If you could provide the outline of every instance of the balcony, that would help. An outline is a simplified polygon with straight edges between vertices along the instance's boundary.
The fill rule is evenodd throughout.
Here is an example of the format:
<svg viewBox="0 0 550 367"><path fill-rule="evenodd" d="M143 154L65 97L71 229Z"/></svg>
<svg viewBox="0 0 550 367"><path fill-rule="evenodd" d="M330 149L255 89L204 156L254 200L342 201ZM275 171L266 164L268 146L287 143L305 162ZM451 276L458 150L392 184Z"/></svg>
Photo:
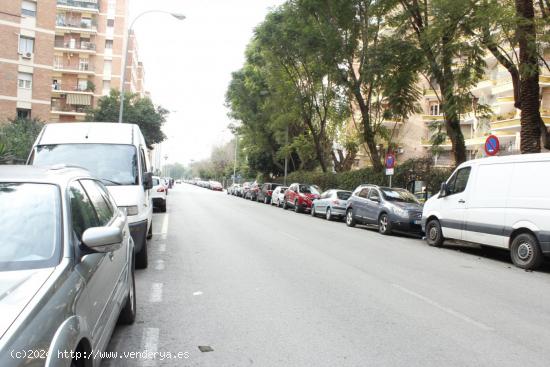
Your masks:
<svg viewBox="0 0 550 367"><path fill-rule="evenodd" d="M58 18L56 21L56 28L63 31L70 32L90 34L91 33L97 33L97 26L93 23L85 21L73 19L68 19Z"/></svg>
<svg viewBox="0 0 550 367"><path fill-rule="evenodd" d="M519 114L512 118L499 119L491 122L491 131L495 132L498 131L519 132L521 129L521 122ZM547 127L550 127L550 114L546 115L545 116L544 112L542 118Z"/></svg>
<svg viewBox="0 0 550 367"><path fill-rule="evenodd" d="M69 52L88 53L88 54L92 53L92 54L96 52L96 47L95 43L83 41L79 43L75 42L55 42L54 48L59 51Z"/></svg>
<svg viewBox="0 0 550 367"><path fill-rule="evenodd" d="M56 84L52 84L52 93L55 94L68 94L66 93L82 94L93 95L94 92L91 87L87 86L85 88L77 85L78 86L70 86L58 83Z"/></svg>
<svg viewBox="0 0 550 367"><path fill-rule="evenodd" d="M430 124L436 122L443 122L444 120L444 115L440 114L441 115L422 114L422 119L425 123ZM475 121L475 116L472 112L461 115L460 116L460 124L463 125L470 125L474 123Z"/></svg>
<svg viewBox="0 0 550 367"><path fill-rule="evenodd" d="M82 1L76 0L57 0L57 7L61 9L72 10L79 10L83 12L98 13L99 11L99 4L97 0Z"/></svg>
<svg viewBox="0 0 550 367"><path fill-rule="evenodd" d="M73 65L58 63L54 63L54 71L56 71L64 73L81 74L92 75L95 73L94 68L92 65L83 64L77 65Z"/></svg>

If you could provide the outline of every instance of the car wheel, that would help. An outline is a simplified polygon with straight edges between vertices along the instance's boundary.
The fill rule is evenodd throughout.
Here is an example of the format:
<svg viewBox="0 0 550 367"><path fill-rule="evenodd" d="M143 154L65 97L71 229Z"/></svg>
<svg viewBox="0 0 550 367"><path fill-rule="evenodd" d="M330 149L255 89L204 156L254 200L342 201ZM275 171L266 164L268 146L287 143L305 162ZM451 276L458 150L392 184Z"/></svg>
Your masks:
<svg viewBox="0 0 550 367"><path fill-rule="evenodd" d="M126 300L125 304L120 314L119 319L119 324L130 325L135 322L136 314L136 306L135 283L135 276L133 263L132 262L131 271L131 282L129 291Z"/></svg>
<svg viewBox="0 0 550 367"><path fill-rule="evenodd" d="M316 215L315 205L312 205L311 212L311 216L315 217Z"/></svg>
<svg viewBox="0 0 550 367"><path fill-rule="evenodd" d="M325 214L326 220L331 221L332 221L333 218L331 213L331 209L329 206L326 211L326 216Z"/></svg>
<svg viewBox="0 0 550 367"><path fill-rule="evenodd" d="M278 199L277 203L277 207L280 207L278 208L282 207L282 205L279 199Z"/></svg>
<svg viewBox="0 0 550 367"><path fill-rule="evenodd" d="M355 227L356 223L356 222L355 218L353 214L353 210L351 208L347 210L346 215L346 225L349 227Z"/></svg>
<svg viewBox="0 0 550 367"><path fill-rule="evenodd" d="M510 247L512 262L517 266L524 269L536 269L542 264L543 258L537 239L531 233L521 233L514 238Z"/></svg>
<svg viewBox="0 0 550 367"><path fill-rule="evenodd" d="M148 240L152 238L153 236L153 223L151 223L151 227L150 225L149 229L146 239L148 239Z"/></svg>
<svg viewBox="0 0 550 367"><path fill-rule="evenodd" d="M288 208L287 200L285 199L283 199L282 209L283 208L285 210L289 209Z"/></svg>
<svg viewBox="0 0 550 367"><path fill-rule="evenodd" d="M167 211L167 207L166 200L161 204L160 209L160 210L163 214L164 213Z"/></svg>
<svg viewBox="0 0 550 367"><path fill-rule="evenodd" d="M140 269L144 269L148 267L148 259L147 246L147 242L144 238L143 245L143 246L140 252L135 254L135 264L136 268Z"/></svg>
<svg viewBox="0 0 550 367"><path fill-rule="evenodd" d="M295 213L301 213L301 209L300 206L299 206L297 201L295 201L294 204L294 209Z"/></svg>
<svg viewBox="0 0 550 367"><path fill-rule="evenodd" d="M387 214L383 213L379 218L378 223L378 229L380 233L384 235L388 235L391 234L391 224L389 218Z"/></svg>
<svg viewBox="0 0 550 367"><path fill-rule="evenodd" d="M427 223L426 228L426 239L429 246L439 247L443 245L444 239L440 223L437 219L432 219Z"/></svg>

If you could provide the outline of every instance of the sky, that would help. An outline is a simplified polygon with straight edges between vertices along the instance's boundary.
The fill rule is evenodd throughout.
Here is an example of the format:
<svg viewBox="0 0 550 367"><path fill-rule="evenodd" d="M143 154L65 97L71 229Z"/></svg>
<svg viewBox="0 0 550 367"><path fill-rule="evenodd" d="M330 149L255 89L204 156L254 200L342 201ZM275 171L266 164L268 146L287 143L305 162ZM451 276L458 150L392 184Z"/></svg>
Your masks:
<svg viewBox="0 0 550 367"><path fill-rule="evenodd" d="M162 155L168 155L167 163L179 162L185 164L209 157L212 147L231 140L232 135L226 128L231 123L225 103L225 94L233 72L243 66L245 49L253 34L254 28L263 20L269 9L282 4L283 0L130 0L130 19L144 11L153 9L185 14L187 19L180 21L164 13L149 13L137 20L134 26L138 41L139 57L144 64L146 89L150 92L153 102L171 111L169 118L163 130L169 139L162 144Z"/></svg>

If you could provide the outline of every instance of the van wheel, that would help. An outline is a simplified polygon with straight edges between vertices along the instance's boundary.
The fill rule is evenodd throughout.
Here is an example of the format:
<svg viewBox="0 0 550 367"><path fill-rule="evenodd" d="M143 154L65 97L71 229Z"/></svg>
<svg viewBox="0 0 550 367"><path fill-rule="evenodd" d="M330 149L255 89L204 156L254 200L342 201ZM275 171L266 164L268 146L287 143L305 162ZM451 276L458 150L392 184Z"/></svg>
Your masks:
<svg viewBox="0 0 550 367"><path fill-rule="evenodd" d="M351 208L347 210L346 215L346 225L349 227L355 227L356 223L356 222L355 218L353 214L353 210Z"/></svg>
<svg viewBox="0 0 550 367"><path fill-rule="evenodd" d="M389 218L387 214L383 213L379 218L378 223L378 229L380 233L384 235L388 235L391 234L391 224Z"/></svg>
<svg viewBox="0 0 550 367"><path fill-rule="evenodd" d="M426 228L426 238L428 245L436 247L442 247L444 240L440 223L437 219L432 219L427 223Z"/></svg>
<svg viewBox="0 0 550 367"><path fill-rule="evenodd" d="M153 236L153 223L151 223L151 227L150 225L149 229L146 239L148 240L152 238Z"/></svg>
<svg viewBox="0 0 550 367"><path fill-rule="evenodd" d="M144 269L148 267L148 262L147 245L147 241L143 241L143 246L140 252L135 254L135 256L136 268L140 269Z"/></svg>
<svg viewBox="0 0 550 367"><path fill-rule="evenodd" d="M131 271L131 275L130 273L131 279L130 288L127 296L125 304L120 314L119 319L119 323L125 325L130 325L134 323L136 316L136 307L135 284L135 280L134 267L132 263Z"/></svg>
<svg viewBox="0 0 550 367"><path fill-rule="evenodd" d="M536 269L542 264L543 258L537 239L531 233L523 233L518 235L514 238L510 247L512 262L517 266L524 269Z"/></svg>
<svg viewBox="0 0 550 367"><path fill-rule="evenodd" d="M165 200L161 205L160 207L160 211L163 213L165 213L167 210L167 205Z"/></svg>

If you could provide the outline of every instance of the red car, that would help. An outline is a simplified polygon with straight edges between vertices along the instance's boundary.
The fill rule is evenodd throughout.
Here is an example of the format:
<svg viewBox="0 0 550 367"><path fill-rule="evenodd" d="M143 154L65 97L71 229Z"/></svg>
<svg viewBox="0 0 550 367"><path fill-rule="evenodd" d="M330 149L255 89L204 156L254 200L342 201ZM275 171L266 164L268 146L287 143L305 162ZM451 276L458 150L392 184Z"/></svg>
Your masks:
<svg viewBox="0 0 550 367"><path fill-rule="evenodd" d="M293 183L286 191L284 196L283 209L293 208L296 213L298 213L311 210L313 200L320 198L320 193L316 186L305 184Z"/></svg>
<svg viewBox="0 0 550 367"><path fill-rule="evenodd" d="M223 191L223 188L222 184L216 181L210 181L209 184L209 188L214 191Z"/></svg>

